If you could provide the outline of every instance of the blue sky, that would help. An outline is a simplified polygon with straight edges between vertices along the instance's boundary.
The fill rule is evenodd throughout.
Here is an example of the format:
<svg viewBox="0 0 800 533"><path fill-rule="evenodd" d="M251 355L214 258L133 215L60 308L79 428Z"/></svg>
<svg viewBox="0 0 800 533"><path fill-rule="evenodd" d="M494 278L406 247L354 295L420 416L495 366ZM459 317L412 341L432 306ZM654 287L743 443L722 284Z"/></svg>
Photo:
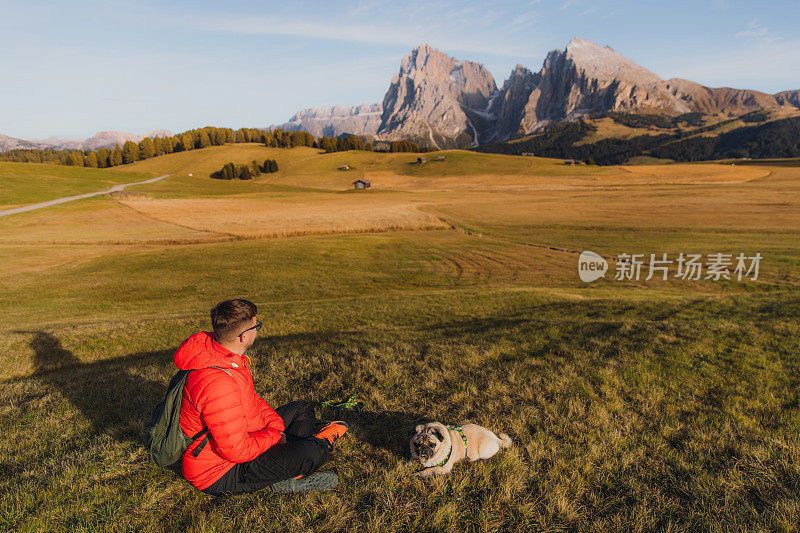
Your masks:
<svg viewBox="0 0 800 533"><path fill-rule="evenodd" d="M582 37L609 46L663 78L682 77L707 85L754 89L772 93L788 89L800 89L800 4L797 0L763 1L705 0L660 2L611 0L456 1L354 2L160 2L115 0L102 2L0 1L0 46L3 51L0 90L0 133L20 138L85 138L101 130L120 130L141 133L161 127L177 132L206 125L260 127L285 121L300 108L337 104L351 105L381 101L391 78L410 49L424 41L457 58L483 62L500 85L518 62L537 72L548 50L563 49L571 37Z"/></svg>

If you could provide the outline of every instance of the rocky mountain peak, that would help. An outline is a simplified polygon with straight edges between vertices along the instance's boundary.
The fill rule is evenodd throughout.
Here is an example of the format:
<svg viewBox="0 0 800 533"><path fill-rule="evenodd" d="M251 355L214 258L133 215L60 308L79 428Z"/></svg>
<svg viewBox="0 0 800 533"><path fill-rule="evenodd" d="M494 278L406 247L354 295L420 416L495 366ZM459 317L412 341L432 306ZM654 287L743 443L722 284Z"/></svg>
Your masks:
<svg viewBox="0 0 800 533"><path fill-rule="evenodd" d="M505 139L515 136L519 131L524 108L538 81L538 76L525 67L518 64L511 72L496 97L491 110L495 112L497 119L496 127L491 139Z"/></svg>
<svg viewBox="0 0 800 533"><path fill-rule="evenodd" d="M639 113L679 114L689 112L735 116L757 109L770 109L782 106L800 107L800 91L787 91L774 95L751 91L725 88L713 89L687 80L675 79L666 81L608 46L602 46L592 41L575 37L562 49L549 52L539 72L533 72L521 64L515 66L499 91L492 75L480 63L455 59L427 44L420 44L404 57L385 94L382 105L343 113L320 110L311 117L307 109L303 113L306 119L313 118L326 127L340 126L336 131L343 133L367 134L376 132L380 139L412 139L435 148L451 146L464 147L531 133L557 122L616 111ZM300 113L291 120L301 124Z"/></svg>
<svg viewBox="0 0 800 533"><path fill-rule="evenodd" d="M83 141L83 148L91 150L95 150L99 148L112 148L118 144L121 146L128 141L132 141L138 143L146 137L154 138L157 137L166 137L174 135L168 130L161 129L157 130L153 130L141 135L117 131L102 131L97 133L93 136Z"/></svg>
<svg viewBox="0 0 800 533"><path fill-rule="evenodd" d="M621 57L610 45L602 46L590 40L578 37L573 37L566 46L565 51L569 54L579 55L584 54L593 54L597 55L610 53Z"/></svg>
<svg viewBox="0 0 800 533"><path fill-rule="evenodd" d="M591 41L580 38L573 38L568 44L563 53L572 63L585 72L587 76L604 81L610 81L616 79L639 83L646 83L655 84L661 82L660 78L656 75L625 57L609 46L601 46Z"/></svg>
<svg viewBox="0 0 800 533"><path fill-rule="evenodd" d="M488 70L479 63L457 60L426 44L415 48L402 60L399 72L393 77L383 102L383 114L379 134L387 138L422 138L439 147L438 139L455 138L466 133L475 143L485 125L480 114L487 111L491 98L497 91L496 83ZM474 112L472 117L467 117L470 112Z"/></svg>
<svg viewBox="0 0 800 533"><path fill-rule="evenodd" d="M292 116L288 122L277 127L281 129L293 131L298 130L306 131L316 137L327 136L337 137L343 134L362 135L372 135L376 133L380 125L382 111L381 104L376 103L353 106L331 106L303 109Z"/></svg>
<svg viewBox="0 0 800 533"><path fill-rule="evenodd" d="M612 111L629 111L638 110L646 112L682 113L690 111L690 106L670 92L662 80L656 75L623 56L608 46L601 46L591 41L576 38L571 40L564 51L554 50L549 53L538 75L538 81L527 102L520 122L522 132L529 133L558 121L574 119L588 114Z"/></svg>
<svg viewBox="0 0 800 533"><path fill-rule="evenodd" d="M160 129L148 132L142 135L117 131L102 131L85 140L69 140L52 137L41 139L21 139L13 138L0 134L0 152L15 149L23 149L94 150L101 148L112 148L118 144L121 145L130 140L138 143L146 137L168 137L174 135L168 130Z"/></svg>
<svg viewBox="0 0 800 533"><path fill-rule="evenodd" d="M528 68L518 63L511 72L509 76L506 80L503 85L503 89L507 88L509 85L519 83L519 80L524 80L530 78L532 78L533 74Z"/></svg>

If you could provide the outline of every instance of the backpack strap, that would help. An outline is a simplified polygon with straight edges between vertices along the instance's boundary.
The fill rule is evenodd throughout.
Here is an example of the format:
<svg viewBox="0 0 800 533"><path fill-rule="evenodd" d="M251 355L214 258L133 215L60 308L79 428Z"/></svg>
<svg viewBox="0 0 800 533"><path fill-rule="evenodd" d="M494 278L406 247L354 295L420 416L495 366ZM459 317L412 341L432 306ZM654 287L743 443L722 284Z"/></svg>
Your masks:
<svg viewBox="0 0 800 533"><path fill-rule="evenodd" d="M191 438L192 443L204 434L206 435L202 442L198 445L196 449L191 452L191 455L196 458L208 442L211 436L208 428L203 428L202 430L192 437ZM227 374L232 377L231 373L228 369L219 367L208 367L219 369L223 371Z"/></svg>
<svg viewBox="0 0 800 533"><path fill-rule="evenodd" d="M204 428L196 434L194 436L190 437L190 440L193 442L208 431L207 428Z"/></svg>
<svg viewBox="0 0 800 533"><path fill-rule="evenodd" d="M192 456L196 458L208 442L210 439L210 434L207 429L204 429L200 434L206 433L205 437L198 447L192 452L191 453Z"/></svg>

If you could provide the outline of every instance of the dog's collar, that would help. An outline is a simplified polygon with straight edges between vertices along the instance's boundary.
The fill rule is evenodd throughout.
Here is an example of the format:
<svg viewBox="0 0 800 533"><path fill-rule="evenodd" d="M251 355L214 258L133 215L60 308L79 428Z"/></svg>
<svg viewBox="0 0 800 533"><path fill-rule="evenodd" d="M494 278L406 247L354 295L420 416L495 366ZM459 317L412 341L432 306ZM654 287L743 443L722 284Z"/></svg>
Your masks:
<svg viewBox="0 0 800 533"><path fill-rule="evenodd" d="M441 467L446 464L451 456L452 452L452 445L451 445L447 455L442 461L435 465L437 467Z"/></svg>
<svg viewBox="0 0 800 533"><path fill-rule="evenodd" d="M448 426L448 429L454 430L454 431L458 432L462 439L466 449L467 445L467 439L463 431L462 427L458 426Z"/></svg>
<svg viewBox="0 0 800 533"><path fill-rule="evenodd" d="M458 432L465 445L465 449L467 449L467 439L461 427L459 426L448 426L447 429L452 430ZM447 463L450 458L452 453L453 447L451 442L450 448L446 457L440 462L435 467L441 467Z"/></svg>

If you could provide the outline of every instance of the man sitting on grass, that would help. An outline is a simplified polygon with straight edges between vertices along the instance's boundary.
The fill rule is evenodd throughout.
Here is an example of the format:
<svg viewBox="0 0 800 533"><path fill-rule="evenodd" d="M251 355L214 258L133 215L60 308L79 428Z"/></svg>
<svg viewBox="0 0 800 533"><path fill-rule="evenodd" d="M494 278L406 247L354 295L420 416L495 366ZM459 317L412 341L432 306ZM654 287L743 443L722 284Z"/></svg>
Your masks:
<svg viewBox="0 0 800 533"><path fill-rule="evenodd" d="M334 441L347 431L345 422L331 422L315 433L316 420L313 405L305 401L294 401L273 410L255 391L249 360L245 352L254 342L262 323L256 320L257 306L248 300L236 299L220 302L211 310L212 332L198 332L184 341L173 356L178 369L193 370L188 375L183 393L179 420L182 431L187 435L196 435L206 428L205 436L192 442L183 455L181 463L183 475L196 488L213 495L252 492L270 485L274 491L285 492L328 489L337 485L338 479L334 472L315 472L328 458Z"/></svg>

